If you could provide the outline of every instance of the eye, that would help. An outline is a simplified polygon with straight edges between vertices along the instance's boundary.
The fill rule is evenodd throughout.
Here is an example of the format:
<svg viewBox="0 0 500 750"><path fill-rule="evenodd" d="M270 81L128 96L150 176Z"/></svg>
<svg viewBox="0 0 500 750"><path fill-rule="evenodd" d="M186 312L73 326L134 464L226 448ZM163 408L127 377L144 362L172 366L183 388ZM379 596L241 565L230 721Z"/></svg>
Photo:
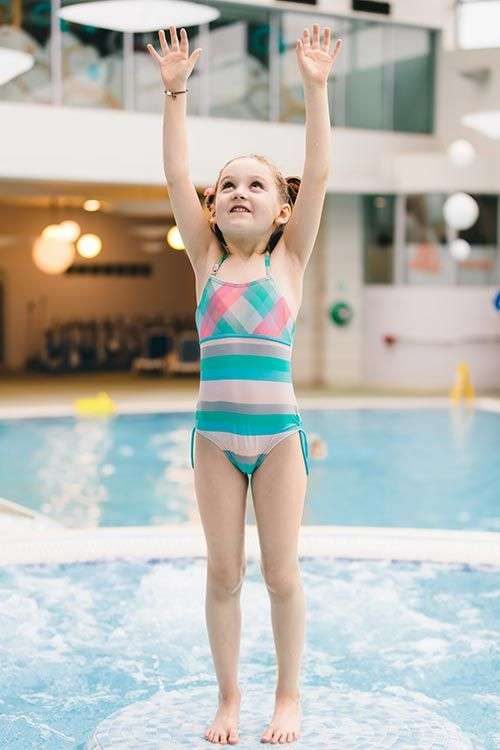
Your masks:
<svg viewBox="0 0 500 750"><path fill-rule="evenodd" d="M222 189L226 189L224 188L228 185L235 185L231 182L233 181L225 181L222 186ZM251 184L251 185L256 184L260 186L261 187L263 187L263 185L260 181L256 180L254 180Z"/></svg>

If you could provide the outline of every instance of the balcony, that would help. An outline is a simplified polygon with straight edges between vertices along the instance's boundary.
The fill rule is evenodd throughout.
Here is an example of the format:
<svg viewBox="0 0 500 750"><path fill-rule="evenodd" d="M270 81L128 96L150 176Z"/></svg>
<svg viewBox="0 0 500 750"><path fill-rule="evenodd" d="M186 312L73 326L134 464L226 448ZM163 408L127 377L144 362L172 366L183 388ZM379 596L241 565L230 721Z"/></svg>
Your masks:
<svg viewBox="0 0 500 750"><path fill-rule="evenodd" d="M296 62L295 43L304 27L318 21L333 28L334 36L344 39L344 48L332 75L328 89L332 122L338 127L416 134L434 134L434 91L437 30L385 21L334 15L321 8L270 7L217 0L209 5L220 14L215 20L198 26L186 26L191 50L202 46L204 52L189 81L188 115L266 122L303 123L305 116L302 86ZM34 56L34 67L0 87L0 102L26 103L97 109L122 110L153 114L162 112L164 94L157 68L147 51L148 42L159 48L157 32L130 34L129 44L124 33L68 22L57 17L58 3L41 3L36 0L0 0L0 16L4 18L0 31L0 46L27 52ZM66 8L72 3L62 3L61 7Z"/></svg>

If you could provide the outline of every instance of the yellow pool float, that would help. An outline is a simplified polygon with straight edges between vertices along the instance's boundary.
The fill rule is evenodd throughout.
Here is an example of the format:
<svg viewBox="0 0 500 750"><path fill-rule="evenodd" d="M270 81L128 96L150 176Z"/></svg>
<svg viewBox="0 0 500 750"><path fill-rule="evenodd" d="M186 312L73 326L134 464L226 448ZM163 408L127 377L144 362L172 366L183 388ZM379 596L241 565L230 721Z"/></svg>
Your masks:
<svg viewBox="0 0 500 750"><path fill-rule="evenodd" d="M81 398L74 401L74 408L76 413L80 416L108 416L116 412L116 405L106 392L99 392L97 396L91 397Z"/></svg>

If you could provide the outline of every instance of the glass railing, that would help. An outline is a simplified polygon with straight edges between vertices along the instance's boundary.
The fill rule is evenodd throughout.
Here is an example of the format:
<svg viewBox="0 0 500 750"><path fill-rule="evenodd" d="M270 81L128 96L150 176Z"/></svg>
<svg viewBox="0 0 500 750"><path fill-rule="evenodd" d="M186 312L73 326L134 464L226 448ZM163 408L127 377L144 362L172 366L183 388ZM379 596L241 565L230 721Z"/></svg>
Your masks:
<svg viewBox="0 0 500 750"><path fill-rule="evenodd" d="M432 29L306 11L273 9L257 6L213 2L209 4L220 16L207 24L186 27L191 51L200 46L205 50L189 81L188 114L254 120L304 123L305 112L302 85L296 59L295 42L305 28L316 22L332 27L335 38L341 36L345 45L334 67L328 88L332 121L338 126L418 133L433 133L436 31ZM157 32L134 34L128 49L122 33L58 19L48 0L0 0L0 46L26 52L34 56L34 67L0 86L0 101L64 104L68 106L97 107L161 113L163 106L163 91L157 67L146 49L149 42L159 49ZM73 3L62 2L63 9Z"/></svg>

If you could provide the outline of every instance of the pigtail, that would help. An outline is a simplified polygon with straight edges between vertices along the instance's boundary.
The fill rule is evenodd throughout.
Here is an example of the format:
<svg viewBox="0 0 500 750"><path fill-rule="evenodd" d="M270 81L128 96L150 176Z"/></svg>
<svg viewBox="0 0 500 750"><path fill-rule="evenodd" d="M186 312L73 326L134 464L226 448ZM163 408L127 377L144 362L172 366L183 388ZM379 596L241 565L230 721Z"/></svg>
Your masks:
<svg viewBox="0 0 500 750"><path fill-rule="evenodd" d="M293 206L297 197L301 182L301 178L292 176L293 177L287 177L286 180L288 195L289 203Z"/></svg>

